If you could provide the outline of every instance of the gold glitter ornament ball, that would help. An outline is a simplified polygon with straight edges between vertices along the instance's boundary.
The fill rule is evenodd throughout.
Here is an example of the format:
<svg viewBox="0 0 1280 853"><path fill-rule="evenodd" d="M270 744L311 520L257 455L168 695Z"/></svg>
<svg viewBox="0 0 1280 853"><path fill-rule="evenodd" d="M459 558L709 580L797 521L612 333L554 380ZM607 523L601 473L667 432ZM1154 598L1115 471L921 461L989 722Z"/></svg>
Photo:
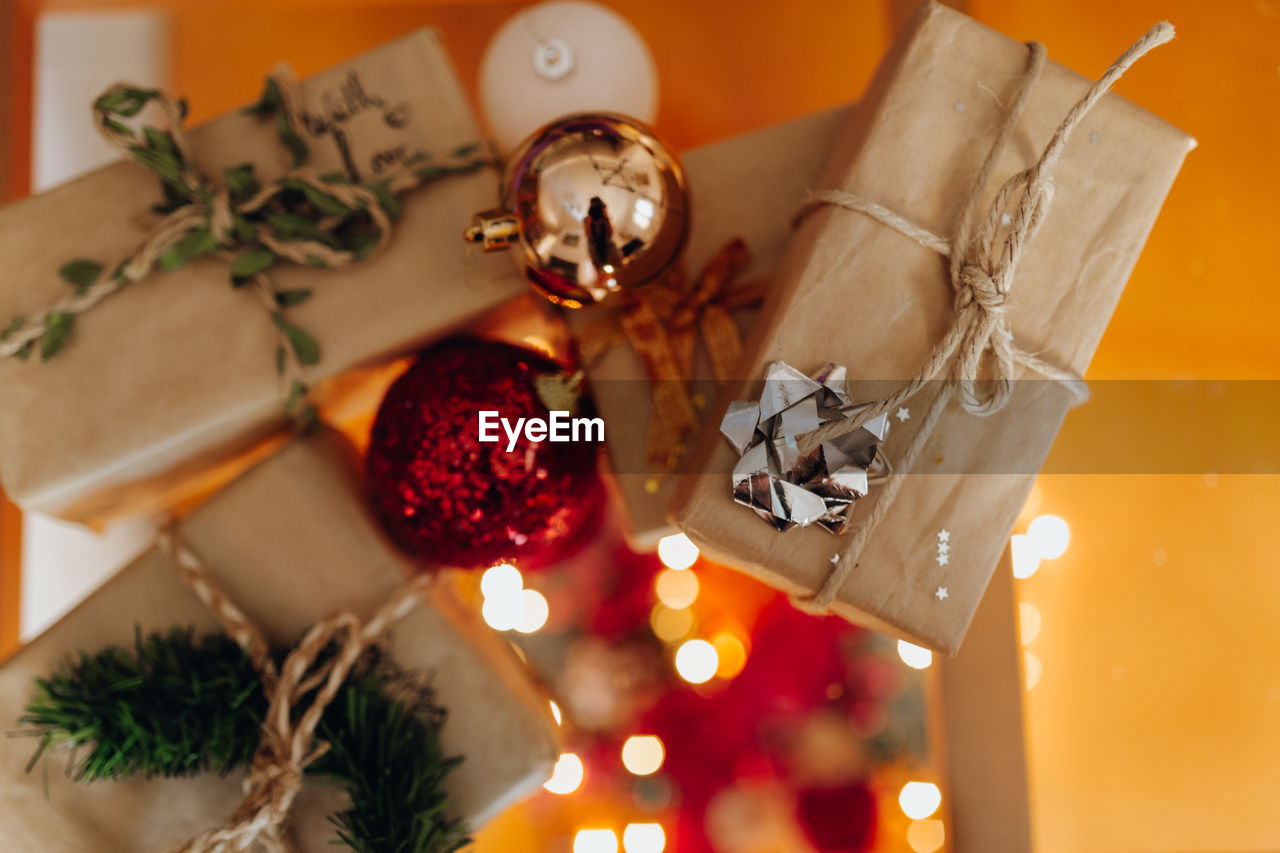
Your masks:
<svg viewBox="0 0 1280 853"><path fill-rule="evenodd" d="M688 199L682 168L676 156L644 125L619 115L597 113L568 116L535 132L511 154L503 180L503 207L477 214L465 237L488 251L515 248L532 286L553 302L573 308L599 303L652 281L674 263L685 242L688 228Z"/></svg>

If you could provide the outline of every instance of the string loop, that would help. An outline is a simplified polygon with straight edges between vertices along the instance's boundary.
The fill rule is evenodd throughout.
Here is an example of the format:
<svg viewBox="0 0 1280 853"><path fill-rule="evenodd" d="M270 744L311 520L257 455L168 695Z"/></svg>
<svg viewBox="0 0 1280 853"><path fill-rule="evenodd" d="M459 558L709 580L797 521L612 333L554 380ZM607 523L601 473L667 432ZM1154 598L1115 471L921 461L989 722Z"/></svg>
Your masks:
<svg viewBox="0 0 1280 853"><path fill-rule="evenodd" d="M268 704L261 739L245 783L245 796L225 825L200 835L178 848L179 853L227 853L247 850L257 843L269 853L292 853L293 847L283 829L302 785L305 768L326 754L329 744L315 741L321 719L365 651L375 643L420 601L423 590L433 581L421 575L403 586L364 623L349 612L338 612L314 624L277 667L262 632L217 585L202 559L183 542L172 525L159 533L156 545L179 569L183 579L212 614L222 629L239 644L259 673Z"/></svg>

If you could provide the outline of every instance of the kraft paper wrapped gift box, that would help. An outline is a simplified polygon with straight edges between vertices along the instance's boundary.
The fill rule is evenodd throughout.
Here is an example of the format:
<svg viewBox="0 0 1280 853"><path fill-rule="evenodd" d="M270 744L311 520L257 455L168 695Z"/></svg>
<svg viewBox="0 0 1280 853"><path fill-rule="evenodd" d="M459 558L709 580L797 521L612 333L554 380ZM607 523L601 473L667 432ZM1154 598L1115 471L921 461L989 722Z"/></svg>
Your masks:
<svg viewBox="0 0 1280 853"><path fill-rule="evenodd" d="M692 276L729 240L741 237L751 254L751 263L733 285L766 280L775 271L792 231L793 216L808 189L816 185L840 127L848 120L852 107L842 107L697 148L681 156L692 203L689 239L681 262ZM660 537L677 531L668 517L679 474L648 463L645 450L653 403L653 393L642 357L623 338L587 365L587 379L595 405L607 424L608 482L623 507L631 541L638 548L653 548ZM690 390L701 399L715 401L716 383L703 340L696 343ZM608 307L571 312L566 320L577 329L591 324ZM747 335L759 308L750 305L731 312L743 336ZM707 411L699 411L706 427Z"/></svg>
<svg viewBox="0 0 1280 853"><path fill-rule="evenodd" d="M854 559L857 565L838 590L831 609L849 619L951 654L957 648L1067 410L1070 397L1054 384L1023 373L1008 407L981 419L950 403L893 503ZM795 234L741 362L741 379L723 395L710 420L717 425L731 400L758 400L766 365L781 360L808 374L831 362L847 366L854 401L879 399L916 373L956 316L945 257L862 213L828 207L810 214ZM924 5L891 49L845 129L820 184L868 198L936 234L951 235L1027 64L1028 48L947 7ZM1017 346L1071 373L1082 376L1186 154L1195 144L1189 136L1113 92L1103 97L1070 139L1056 167L1053 205L1023 258L1004 311ZM713 560L738 567L788 592L807 596L821 587L853 534L837 537L816 526L778 532L732 498L730 475L738 457L724 439L709 429L700 448L699 475L683 478L676 512L678 524ZM1001 183L1034 162L1071 107L1092 82L1048 60L996 168L978 211L985 213ZM910 442L940 382L907 401L909 421L894 417L884 453L890 465ZM1159 73L1160 64L1175 60L1176 45L1145 59L1135 73ZM853 509L852 528L872 510L880 492L875 484Z"/></svg>
<svg viewBox="0 0 1280 853"><path fill-rule="evenodd" d="M292 646L312 623L342 609L365 619L403 583L412 565L385 539L366 510L348 447L332 433L296 441L241 477L179 523L180 537L206 564L211 575L274 645ZM509 646L439 584L431 587L425 601L393 626L386 648L403 668L429 674L438 701L448 711L441 738L447 754L465 756L446 781L452 809L476 827L539 786L548 778L558 754L548 705ZM51 767L24 772L36 743L32 738L0 738L0 823L5 829L6 849L28 851L160 851L227 820L240 798L243 773L223 778L212 772L181 780L136 780L80 784L62 772L63 756L50 757ZM176 566L157 549L151 549L0 668L0 717L12 731L33 691L33 678L49 675L63 661L80 651L94 653L111 644L132 647L136 628L146 632L193 625L200 634L216 629L213 617L182 579ZM306 851L326 850L335 833L324 817L340 807L340 796L324 783L307 782L294 813L295 833Z"/></svg>
<svg viewBox="0 0 1280 853"><path fill-rule="evenodd" d="M269 315L251 292L231 288L227 260L199 257L174 272L158 272L120 290L78 318L67 347L46 363L0 359L0 479L8 496L23 507L88 521L173 505L168 490L283 425L285 391L273 367L277 338ZM314 384L350 368L411 350L523 292L526 286L508 259L469 252L460 234L474 211L494 206L499 189L495 168L433 181L402 196L403 213L383 251L342 269L312 269L282 262L269 273L279 290L311 288L315 295L289 311L290 320L317 339L322 357L304 376ZM438 34L423 29L300 82L305 137L316 174L354 170L362 181L375 181L404 158L421 152L439 158L482 138ZM63 264L82 257L111 265L138 246L154 224L146 215L161 198L159 180L135 162L120 162L0 210L0 249L9 260L9 272L0 283L0 322L46 310L70 290L57 273ZM272 122L234 111L189 132L192 158L203 175L220 177L226 167L252 162L262 183L283 175L291 163Z"/></svg>

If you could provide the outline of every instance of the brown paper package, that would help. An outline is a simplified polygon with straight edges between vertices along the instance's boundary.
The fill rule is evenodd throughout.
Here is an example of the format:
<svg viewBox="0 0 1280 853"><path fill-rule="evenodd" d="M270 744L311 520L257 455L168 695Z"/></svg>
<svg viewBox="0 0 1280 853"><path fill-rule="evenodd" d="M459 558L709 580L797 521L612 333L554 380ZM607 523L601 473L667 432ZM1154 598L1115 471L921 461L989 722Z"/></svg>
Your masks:
<svg viewBox="0 0 1280 853"><path fill-rule="evenodd" d="M776 270L790 236L793 214L808 189L816 185L841 125L847 121L852 107L843 107L701 147L682 156L691 203L690 238L681 262L692 276L729 240L741 236L751 252L752 264L739 281L746 282L768 277ZM653 548L660 537L676 531L668 516L678 479L667 472L650 469L645 459L645 443L652 406L645 365L626 341L613 347L588 367L588 380L597 409L606 422L610 475L606 478L624 508L631 542L637 548ZM711 401L715 399L714 381L709 361L700 342L696 349L691 387ZM733 315L746 336L757 313L755 309L741 309ZM567 319L572 326L592 321L595 310L570 313Z"/></svg>
<svg viewBox="0 0 1280 853"><path fill-rule="evenodd" d="M331 433L293 443L233 483L180 523L182 539L205 561L211 574L274 644L293 644L316 620L342 609L366 618L398 587L411 567L386 540L366 511L346 446ZM387 648L400 665L430 674L439 701L449 712L441 735L447 753L465 757L446 782L454 811L476 827L548 779L557 754L549 707L508 645L437 584L422 604L394 626ZM0 823L6 831L6 849L28 851L161 851L227 819L238 801L242 775L81 784L66 777L61 756L27 774L23 772L37 742L31 738L0 738ZM0 721L11 731L32 693L32 678L50 674L60 662L80 651L95 652L113 643L131 648L137 627L146 632L193 625L201 632L214 630L215 622L166 557L153 548L0 668ZM295 813L298 837L306 851L326 851L334 833L324 817L340 807L338 796L325 783L307 782Z"/></svg>
<svg viewBox="0 0 1280 853"><path fill-rule="evenodd" d="M156 508L159 483L172 488L175 467L187 476L282 425L284 392L274 369L275 339L270 318L252 294L231 288L226 261L200 258L171 273L158 272L108 298L79 319L68 347L47 363L0 360L0 478L9 497L22 506L82 521ZM282 263L271 272L279 288L313 288L315 296L290 311L290 317L319 341L323 358L306 376L315 383L349 368L410 350L522 292L524 284L509 259L470 252L460 236L472 214L497 202L497 172L486 168L472 175L449 177L408 193L389 246L369 259L342 270L315 270ZM350 112L340 125L361 179L372 180L389 152L447 154L462 145L480 141L480 134L437 33L423 29L302 82L304 111L320 116ZM148 231L147 212L161 197L155 175L133 163L120 162L0 210L0 248L12 273L0 279L0 316L29 315L51 306L69 287L56 273L69 259L90 258L112 265L137 245ZM252 161L261 180L283 175L289 164L272 124L234 111L190 132L195 163L206 175L219 176L225 167ZM318 173L346 170L334 135L307 138Z"/></svg>
<svg viewBox="0 0 1280 853"><path fill-rule="evenodd" d="M956 651L1067 409L1067 394L1046 392L1046 382L1019 382L1036 390L1019 394L1000 415L979 419L951 405L887 515L872 534L832 609L848 619L948 653ZM946 7L927 3L893 46L835 149L821 185L856 191L938 234L950 235L1026 62L1027 48ZM1017 345L1079 375L1085 370L1182 161L1195 142L1188 135L1113 93L1104 97L1071 140L1057 168L1054 205L1019 268L1007 315ZM914 374L949 325L953 301L943 258L863 214L827 209L811 215L797 231L744 355L741 380L722 397L713 418L717 424L729 400L758 397L764 367L780 359L808 373L831 361L848 366L850 380L873 380L871 400ZM700 448L700 476L684 478L677 500L677 523L711 558L741 568L788 592L807 594L821 585L847 541L815 527L779 533L731 498L729 475L736 457L720 436L707 434ZM1005 178L1031 164L1090 81L1049 61L1000 161L982 211ZM916 421L894 421L885 451L890 461L907 443L929 403L927 389L907 404ZM949 563L938 565L938 533L950 531ZM1170 61L1177 45L1150 56L1138 70ZM854 525L878 497L874 487L854 513Z"/></svg>

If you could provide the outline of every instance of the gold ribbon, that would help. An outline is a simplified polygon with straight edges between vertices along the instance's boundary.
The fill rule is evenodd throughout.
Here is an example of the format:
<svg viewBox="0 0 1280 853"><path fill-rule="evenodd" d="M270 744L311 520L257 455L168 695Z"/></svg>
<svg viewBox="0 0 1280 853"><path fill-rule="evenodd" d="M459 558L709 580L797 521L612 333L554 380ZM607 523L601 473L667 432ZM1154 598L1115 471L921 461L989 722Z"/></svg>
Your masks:
<svg viewBox="0 0 1280 853"><path fill-rule="evenodd" d="M715 379L728 379L742 349L741 335L730 311L758 303L764 295L764 282L729 287L750 263L750 253L744 241L737 237L723 245L691 282L682 269L674 269L659 281L652 284L619 312L587 325L577 335L579 353L587 364L625 339L641 357L653 387L653 404L646 441L647 464L665 471L673 469L683 454L686 439L698 429L699 419L687 385L692 377L695 345L699 332L707 349Z"/></svg>
<svg viewBox="0 0 1280 853"><path fill-rule="evenodd" d="M324 755L330 746L314 741L317 725L362 654L421 601L422 591L434 581L430 576L420 575L403 586L364 623L349 612L336 613L314 624L277 668L262 632L216 584L201 558L181 541L175 529L170 526L159 534L156 545L179 568L182 578L210 611L223 630L240 645L260 675L268 707L260 742L253 759L242 800L224 827L205 832L176 849L182 853L220 853L246 850L256 843L270 853L290 853L295 848L283 829L301 786L304 768ZM335 654L321 656L330 644L336 647ZM303 708L303 700L314 690L315 694Z"/></svg>

